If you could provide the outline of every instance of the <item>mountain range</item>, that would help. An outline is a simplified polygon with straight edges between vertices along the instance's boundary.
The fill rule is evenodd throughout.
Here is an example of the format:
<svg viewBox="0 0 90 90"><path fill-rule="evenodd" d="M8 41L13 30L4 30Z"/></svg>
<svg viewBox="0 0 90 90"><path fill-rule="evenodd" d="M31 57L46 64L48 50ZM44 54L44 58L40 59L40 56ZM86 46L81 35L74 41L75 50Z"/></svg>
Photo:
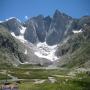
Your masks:
<svg viewBox="0 0 90 90"><path fill-rule="evenodd" d="M54 65L58 67L69 67L67 68L76 67L90 67L90 25L90 16L84 16L79 19L73 18L72 17L60 12L59 10L56 10L52 17L50 16L44 17L43 15L39 15L35 17L30 18L27 20L23 22L18 19L14 17L9 18L4 21L0 21L0 64L3 65L10 65L17 66L20 64L30 64L44 66Z"/></svg>

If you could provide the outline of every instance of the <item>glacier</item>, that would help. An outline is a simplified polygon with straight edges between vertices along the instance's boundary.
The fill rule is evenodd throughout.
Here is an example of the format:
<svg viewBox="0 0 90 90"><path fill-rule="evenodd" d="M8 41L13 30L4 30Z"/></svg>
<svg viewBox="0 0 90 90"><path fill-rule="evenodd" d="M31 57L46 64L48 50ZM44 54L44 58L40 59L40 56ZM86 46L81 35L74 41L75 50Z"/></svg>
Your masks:
<svg viewBox="0 0 90 90"><path fill-rule="evenodd" d="M58 59L55 55L55 50L56 52L57 45L50 46L45 43L47 42L41 43L40 41L37 45L37 49L34 54L39 57L41 58L45 58L51 61L54 61Z"/></svg>

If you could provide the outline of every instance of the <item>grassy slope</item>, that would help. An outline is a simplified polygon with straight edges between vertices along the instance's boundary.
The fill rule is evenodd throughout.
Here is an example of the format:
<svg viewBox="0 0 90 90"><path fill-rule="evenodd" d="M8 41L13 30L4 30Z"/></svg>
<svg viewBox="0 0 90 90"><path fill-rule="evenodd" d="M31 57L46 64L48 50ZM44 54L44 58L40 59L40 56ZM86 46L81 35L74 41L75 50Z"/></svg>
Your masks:
<svg viewBox="0 0 90 90"><path fill-rule="evenodd" d="M20 42L11 36L11 35L5 27L1 26L0 27L0 68L3 68L9 65L10 67L11 64L15 64L18 65L20 60L21 62L22 60L22 63L25 58L25 54L24 56L22 49L23 51L23 47L21 47L22 45L23 44L19 43Z"/></svg>
<svg viewBox="0 0 90 90"><path fill-rule="evenodd" d="M14 68L16 69L10 69L10 74L21 79L23 78L24 79L46 79L50 76L57 74L63 75L67 73L69 71L65 70L60 70L56 69L52 70L40 69L24 69L16 68L18 69Z"/></svg>
<svg viewBox="0 0 90 90"><path fill-rule="evenodd" d="M82 29L84 29L83 33L76 34L71 37L62 47L60 47L62 52L62 50L65 52L61 59L61 61L64 63L60 66L68 68L77 67L89 67L90 69L90 25L87 26L86 26Z"/></svg>
<svg viewBox="0 0 90 90"><path fill-rule="evenodd" d="M86 42L84 43L83 44L78 50L76 50L73 54L69 55L71 56L68 60L69 62L64 66L69 68L74 67L84 67L84 64L90 60L90 42ZM86 67L88 67L87 65Z"/></svg>

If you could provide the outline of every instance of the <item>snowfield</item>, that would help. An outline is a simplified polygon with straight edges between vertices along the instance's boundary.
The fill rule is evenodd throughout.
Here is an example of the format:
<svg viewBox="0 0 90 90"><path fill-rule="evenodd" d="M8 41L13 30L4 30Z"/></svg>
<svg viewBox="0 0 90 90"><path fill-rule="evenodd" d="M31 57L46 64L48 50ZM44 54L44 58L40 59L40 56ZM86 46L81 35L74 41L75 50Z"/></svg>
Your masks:
<svg viewBox="0 0 90 90"><path fill-rule="evenodd" d="M37 49L34 54L39 57L41 58L45 58L51 61L54 61L58 59L55 55L55 50L56 52L57 45L50 46L46 44L46 42L42 43L38 43L37 45Z"/></svg>
<svg viewBox="0 0 90 90"><path fill-rule="evenodd" d="M24 43L27 41L25 40L23 35L16 36L13 31L12 33L11 31L11 35L17 39Z"/></svg>
<svg viewBox="0 0 90 90"><path fill-rule="evenodd" d="M24 43L28 41L24 39L24 35L26 28L26 27L21 26L20 33L20 35L18 36L15 35L14 32L11 32L11 35L17 39Z"/></svg>
<svg viewBox="0 0 90 90"><path fill-rule="evenodd" d="M26 28L26 27L21 26L20 32L23 36L24 35Z"/></svg>

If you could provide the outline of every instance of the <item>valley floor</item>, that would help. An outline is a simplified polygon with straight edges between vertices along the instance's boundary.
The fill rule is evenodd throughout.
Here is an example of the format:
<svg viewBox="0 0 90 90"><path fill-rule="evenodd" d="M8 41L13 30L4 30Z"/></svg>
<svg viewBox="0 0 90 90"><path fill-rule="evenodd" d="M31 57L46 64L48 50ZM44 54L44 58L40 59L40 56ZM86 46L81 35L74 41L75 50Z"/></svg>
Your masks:
<svg viewBox="0 0 90 90"><path fill-rule="evenodd" d="M90 90L90 73L86 72L82 72L84 71L78 73L78 71L73 72L75 71L71 70L61 69L32 69L28 68L30 69L16 68L13 68L9 69L1 69L0 72L0 86L4 85L2 84L6 82L6 77L7 79L7 81L10 83L15 85L16 84L18 88L18 90ZM7 77L6 75L7 73Z"/></svg>

